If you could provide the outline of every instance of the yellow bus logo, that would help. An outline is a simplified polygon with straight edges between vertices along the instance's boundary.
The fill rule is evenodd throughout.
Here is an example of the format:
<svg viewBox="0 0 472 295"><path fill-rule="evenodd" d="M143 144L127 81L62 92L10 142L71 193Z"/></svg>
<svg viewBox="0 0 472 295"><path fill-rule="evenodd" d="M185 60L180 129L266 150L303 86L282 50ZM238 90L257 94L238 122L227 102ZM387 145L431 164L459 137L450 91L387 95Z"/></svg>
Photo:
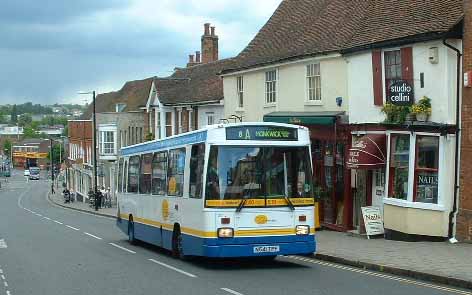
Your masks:
<svg viewBox="0 0 472 295"><path fill-rule="evenodd" d="M255 218L255 222L258 224L266 224L268 220L268 217L265 215L257 215Z"/></svg>
<svg viewBox="0 0 472 295"><path fill-rule="evenodd" d="M164 200L163 199L161 207L162 205L161 211L162 209L162 215L164 220L167 220L169 216L169 202L166 200Z"/></svg>

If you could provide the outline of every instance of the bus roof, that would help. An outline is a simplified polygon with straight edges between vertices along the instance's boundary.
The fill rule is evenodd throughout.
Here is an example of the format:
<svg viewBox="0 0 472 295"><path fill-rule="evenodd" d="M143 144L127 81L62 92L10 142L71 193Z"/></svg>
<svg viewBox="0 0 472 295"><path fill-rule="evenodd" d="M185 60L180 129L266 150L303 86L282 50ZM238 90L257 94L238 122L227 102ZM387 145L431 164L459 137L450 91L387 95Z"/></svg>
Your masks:
<svg viewBox="0 0 472 295"><path fill-rule="evenodd" d="M126 156L151 151L192 144L206 142L208 133L214 130L228 129L232 127L267 126L288 128L295 129L300 129L308 132L308 128L302 126L283 123L259 122L246 122L242 123L214 124L197 130L168 137L164 139L159 139L121 148L121 154Z"/></svg>

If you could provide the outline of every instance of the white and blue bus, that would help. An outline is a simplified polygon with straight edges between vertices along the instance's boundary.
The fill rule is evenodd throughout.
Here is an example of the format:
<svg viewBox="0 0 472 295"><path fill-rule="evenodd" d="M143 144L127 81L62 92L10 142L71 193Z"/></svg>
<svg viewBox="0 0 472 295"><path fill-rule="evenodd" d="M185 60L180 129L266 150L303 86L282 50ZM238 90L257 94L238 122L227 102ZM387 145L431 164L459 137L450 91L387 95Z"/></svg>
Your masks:
<svg viewBox="0 0 472 295"><path fill-rule="evenodd" d="M204 129L123 148L118 163L117 188L118 210L117 226L127 234L130 242L140 240L172 251L174 256L239 257L264 256L271 258L280 255L307 254L315 252L314 205L309 132L307 128L288 124L266 123L239 123L210 126Z"/></svg>

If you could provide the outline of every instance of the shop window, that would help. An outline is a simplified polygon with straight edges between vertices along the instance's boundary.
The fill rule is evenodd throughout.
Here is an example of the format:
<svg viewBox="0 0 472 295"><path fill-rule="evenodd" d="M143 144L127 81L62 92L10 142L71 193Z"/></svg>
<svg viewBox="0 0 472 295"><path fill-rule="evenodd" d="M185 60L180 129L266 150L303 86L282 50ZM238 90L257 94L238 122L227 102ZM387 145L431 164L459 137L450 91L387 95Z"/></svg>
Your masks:
<svg viewBox="0 0 472 295"><path fill-rule="evenodd" d="M127 192L130 193L138 193L139 175L140 157L138 156L134 156L129 159L128 174L128 179Z"/></svg>
<svg viewBox="0 0 472 295"><path fill-rule="evenodd" d="M150 194L151 192L151 180L152 166L151 168L153 154L146 154L141 157L140 177L139 192L142 194Z"/></svg>
<svg viewBox="0 0 472 295"><path fill-rule="evenodd" d="M438 204L438 178L439 156L439 137L427 136L417 136L415 178L414 201L418 202Z"/></svg>
<svg viewBox="0 0 472 295"><path fill-rule="evenodd" d="M153 158L152 165L152 195L165 195L167 190L167 152L161 152L159 153L155 153Z"/></svg>
<svg viewBox="0 0 472 295"><path fill-rule="evenodd" d="M410 137L409 133L404 135L391 135L391 153L389 173L390 173L389 192L389 197L399 199L407 200L408 194L408 186L409 166L410 144Z"/></svg>
<svg viewBox="0 0 472 295"><path fill-rule="evenodd" d="M202 198L203 178L204 166L205 146L204 144L192 145L190 164L190 185L189 194L190 198Z"/></svg>
<svg viewBox="0 0 472 295"><path fill-rule="evenodd" d="M169 152L168 171L168 180L167 191L169 196L176 196L181 197L183 194L184 172L185 168L185 147L180 149L176 149Z"/></svg>

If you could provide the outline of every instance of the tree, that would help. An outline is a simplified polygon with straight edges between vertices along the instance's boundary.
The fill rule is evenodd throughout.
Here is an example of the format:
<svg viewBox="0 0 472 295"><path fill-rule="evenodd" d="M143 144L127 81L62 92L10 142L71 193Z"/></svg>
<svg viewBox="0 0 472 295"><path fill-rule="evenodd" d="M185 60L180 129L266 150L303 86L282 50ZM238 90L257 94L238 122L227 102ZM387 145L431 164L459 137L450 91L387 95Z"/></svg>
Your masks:
<svg viewBox="0 0 472 295"><path fill-rule="evenodd" d="M62 144L58 143L54 143L53 146L53 163L56 165L60 163L61 163L64 158L64 150ZM48 155L47 159L48 158L50 161L51 157L51 153L49 150Z"/></svg>
<svg viewBox="0 0 472 295"><path fill-rule="evenodd" d="M29 127L24 127L23 132L24 137L27 138L38 138L39 136L33 128Z"/></svg>
<svg viewBox="0 0 472 295"><path fill-rule="evenodd" d="M22 127L30 125L32 122L32 116L29 114L23 114L18 117L18 125Z"/></svg>
<svg viewBox="0 0 472 295"><path fill-rule="evenodd" d="M17 108L16 104L14 104L11 111L11 122L13 123L17 123L18 117Z"/></svg>
<svg viewBox="0 0 472 295"><path fill-rule="evenodd" d="M3 144L3 148L4 154L9 155L11 151L12 146L12 142L11 141L7 139Z"/></svg>

